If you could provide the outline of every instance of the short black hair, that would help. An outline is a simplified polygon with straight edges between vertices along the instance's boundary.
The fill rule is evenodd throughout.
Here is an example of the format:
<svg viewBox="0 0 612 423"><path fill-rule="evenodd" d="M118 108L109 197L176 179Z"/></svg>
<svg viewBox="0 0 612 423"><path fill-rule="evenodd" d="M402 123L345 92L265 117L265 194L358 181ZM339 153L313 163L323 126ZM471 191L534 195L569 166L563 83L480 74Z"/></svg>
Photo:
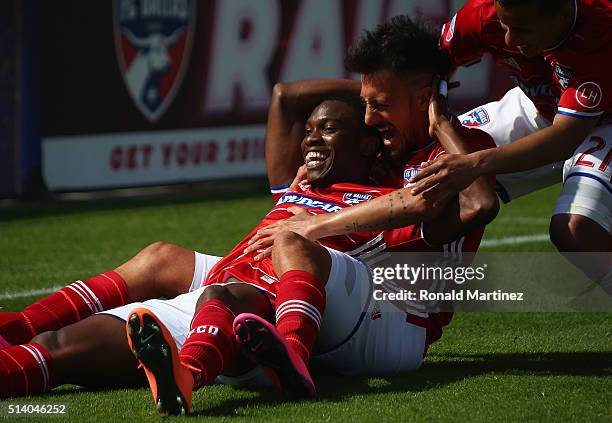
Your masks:
<svg viewBox="0 0 612 423"><path fill-rule="evenodd" d="M413 21L406 15L398 15L379 25L372 31L364 31L355 45L350 48L345 57L345 65L349 71L364 74L369 74L383 70L388 70L399 76L417 72L425 72L446 76L452 68L452 63L448 55L439 48L439 30L434 30L430 25L420 21Z"/></svg>
<svg viewBox="0 0 612 423"><path fill-rule="evenodd" d="M338 93L329 96L324 99L321 103L328 101L337 101L342 102L350 106L353 110L358 121L362 128L368 136L380 137L379 131L375 128L365 124L365 116L366 108L362 98L358 94L342 93Z"/></svg>
<svg viewBox="0 0 612 423"><path fill-rule="evenodd" d="M544 16L550 16L562 13L563 9L562 4L559 0L494 0L498 3L503 7L510 7L520 5L535 5L539 13ZM567 4L570 0L565 0Z"/></svg>

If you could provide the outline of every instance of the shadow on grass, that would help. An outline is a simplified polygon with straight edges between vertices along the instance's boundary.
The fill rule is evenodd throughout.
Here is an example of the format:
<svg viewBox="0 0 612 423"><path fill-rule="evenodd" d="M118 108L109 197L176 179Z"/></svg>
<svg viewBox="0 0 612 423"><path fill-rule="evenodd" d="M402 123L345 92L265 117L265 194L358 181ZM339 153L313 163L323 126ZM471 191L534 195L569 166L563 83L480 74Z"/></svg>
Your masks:
<svg viewBox="0 0 612 423"><path fill-rule="evenodd" d="M463 380L484 375L567 376L579 376L612 377L612 351L609 352L551 352L543 353L439 354L432 354L429 360L417 371L373 378L360 376L345 376L330 374L323 369L314 369L313 374L317 387L318 395L317 402L341 403L356 395L363 396L407 392L421 392L442 387ZM281 406L288 403L272 390L266 390L256 393L254 398L246 399L238 391L235 399L226 400L221 404L210 407L199 399L207 397L204 392L197 396L194 401L191 416L224 417L246 417L238 411L251 403L266 408ZM54 390L38 397L32 397L28 400L47 396L58 397L107 392L111 394L107 389L97 388L82 389L70 386L59 390ZM135 384L139 386L124 387L121 389L136 389L145 385ZM376 378L375 384L370 382Z"/></svg>
<svg viewBox="0 0 612 423"><path fill-rule="evenodd" d="M67 199L61 196L51 197L44 200L15 202L11 201L9 205L0 207L0 222L61 215L79 214L115 210L155 207L173 204L186 204L251 198L266 195L269 191L266 181L260 178L256 178L252 180L212 184L208 184L204 187L198 186L192 188L188 185L176 187L173 192L171 186L166 192L150 194L137 193L133 194L129 191L115 193L109 192L98 194L83 194L84 197L92 197L87 199L73 199Z"/></svg>
<svg viewBox="0 0 612 423"><path fill-rule="evenodd" d="M466 354L454 354L432 355L433 360L426 361L418 371L401 373L397 375L379 377L375 379L384 382L371 386L369 377L353 377L327 374L321 369L317 369L313 372L318 392L318 401L331 402L342 402L355 395L375 395L387 393L418 392L434 389L462 380L487 374L516 375L536 376L540 375L551 376L612 376L612 351L610 352L572 352ZM242 399L225 401L222 405L202 409L198 402L194 404L193 416L243 417L235 410L245 406L246 401ZM272 392L263 392L256 399L258 406L277 406L287 403Z"/></svg>

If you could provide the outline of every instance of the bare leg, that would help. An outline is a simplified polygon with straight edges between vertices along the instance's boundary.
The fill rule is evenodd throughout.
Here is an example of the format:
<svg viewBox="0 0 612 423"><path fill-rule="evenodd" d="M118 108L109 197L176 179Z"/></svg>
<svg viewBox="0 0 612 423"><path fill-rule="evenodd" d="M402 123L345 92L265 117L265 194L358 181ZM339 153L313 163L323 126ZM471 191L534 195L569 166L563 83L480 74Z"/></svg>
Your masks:
<svg viewBox="0 0 612 423"><path fill-rule="evenodd" d="M327 250L319 244L312 242L293 232L283 232L277 236L274 242L272 257L273 264L277 274L279 276L288 271L293 270L300 270L305 271L313 275L320 281L325 284L328 278L331 267L331 258Z"/></svg>
<svg viewBox="0 0 612 423"><path fill-rule="evenodd" d="M610 251L610 236L604 228L594 221L584 216L575 214L557 214L552 217L549 232L552 241L561 253L570 253L564 255L567 259L580 269L592 280L598 281L609 272L612 266L612 254L602 254ZM572 255L572 252L586 253L591 252L599 253L590 255L586 254Z"/></svg>
<svg viewBox="0 0 612 423"><path fill-rule="evenodd" d="M133 302L162 297L167 298L173 298L188 291L193 278L195 263L195 256L193 251L173 244L162 242L155 242L142 250L135 256L115 269L124 279L128 287L128 301Z"/></svg>
<svg viewBox="0 0 612 423"><path fill-rule="evenodd" d="M125 323L110 316L102 315L94 315L76 323L65 327L57 331L46 332L36 336L32 341L41 345L51 354L52 362L53 386L59 386L67 383L90 387L115 387L140 385L145 383L144 374L137 366L137 362L128 346L125 330Z"/></svg>

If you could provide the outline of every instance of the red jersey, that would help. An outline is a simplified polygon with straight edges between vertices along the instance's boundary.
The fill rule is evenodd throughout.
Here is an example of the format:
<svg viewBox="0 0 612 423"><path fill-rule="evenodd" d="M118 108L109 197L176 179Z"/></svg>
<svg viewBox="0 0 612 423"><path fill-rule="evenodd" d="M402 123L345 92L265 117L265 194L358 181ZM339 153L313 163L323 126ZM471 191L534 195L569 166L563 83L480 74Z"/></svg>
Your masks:
<svg viewBox="0 0 612 423"><path fill-rule="evenodd" d="M279 220L283 220L293 216L287 209L294 206L306 209L313 214L333 213L342 209L393 192L393 188L368 187L354 184L346 183L335 184L325 188L314 187L304 182L287 191L275 193L273 198L278 202L254 230L250 233L227 255L215 265L207 277L205 285L225 282L228 278L233 277L241 281L258 286L274 296L276 292L278 279L270 258L257 262L252 259L256 253L243 254L248 242L258 230ZM339 251L345 252L357 258L383 244L383 231L371 231L324 238L318 240L321 244Z"/></svg>
<svg viewBox="0 0 612 423"><path fill-rule="evenodd" d="M451 243L440 246L432 246L425 241L423 223L413 225L385 232L385 237L387 245L387 251L394 252L402 251L407 252L442 252L447 253L476 252L484 232L484 227L471 232L464 237ZM437 141L432 140L429 144L416 150L412 151L400 174L396 172L384 172L384 169L376 169L372 173L379 184L386 186L401 188L410 186L409 180L421 170L421 162L432 161L446 152ZM472 150L476 151L495 147L495 144L490 136L485 132L475 128L468 128L461 125L454 116L451 121L455 129Z"/></svg>
<svg viewBox="0 0 612 423"><path fill-rule="evenodd" d="M485 52L490 53L495 61L507 69L510 77L533 102L543 116L552 121L556 113L568 115L577 118L599 118L605 114L612 114L612 81L609 76L612 71L612 59L606 52L612 42L612 32L610 28L612 21L612 3L608 0L574 0L574 19L572 27L565 38L556 46L544 52L542 57L526 58L515 48L506 47L504 39L505 33L496 14L493 0L469 0L442 29L440 44L449 54L456 65L468 65L477 62Z"/></svg>

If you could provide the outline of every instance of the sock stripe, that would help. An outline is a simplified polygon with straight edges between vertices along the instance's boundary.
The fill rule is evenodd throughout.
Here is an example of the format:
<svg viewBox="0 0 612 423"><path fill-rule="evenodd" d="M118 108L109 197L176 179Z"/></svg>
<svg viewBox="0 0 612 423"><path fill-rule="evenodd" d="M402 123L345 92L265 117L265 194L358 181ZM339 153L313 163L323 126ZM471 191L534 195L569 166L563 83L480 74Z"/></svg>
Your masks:
<svg viewBox="0 0 612 423"><path fill-rule="evenodd" d="M85 294L81 293L79 289L72 284L65 287L75 292L82 300L84 304L86 304L89 309L93 312L95 311L90 301L86 298ZM69 300L74 307L78 314L78 308L70 298ZM80 320L80 315L79 318Z"/></svg>
<svg viewBox="0 0 612 423"><path fill-rule="evenodd" d="M26 371L24 367L20 364L18 360L17 360L5 350L0 350L0 353L4 353L11 360L15 363L15 364L20 370L23 376L25 389L25 396L29 395L30 390L29 389L29 383Z"/></svg>
<svg viewBox="0 0 612 423"><path fill-rule="evenodd" d="M276 320L278 321L284 315L292 311L298 312L304 314L314 320L318 327L320 325L321 315L318 309L311 304L307 302L300 300L290 300L283 303L277 308L276 313Z"/></svg>
<svg viewBox="0 0 612 423"><path fill-rule="evenodd" d="M310 315L308 311L300 309L289 309L284 312L277 317L277 321L281 319L287 314L293 312L301 314L309 319L313 321L313 323L317 326L317 330L320 329L320 323L316 320L314 316Z"/></svg>
<svg viewBox="0 0 612 423"><path fill-rule="evenodd" d="M46 391L49 384L49 374L45 358L43 356L38 349L31 345L21 345L21 347L27 350L35 359L40 367L43 378L43 392Z"/></svg>
<svg viewBox="0 0 612 423"><path fill-rule="evenodd" d="M107 273L103 273L100 275L111 281L118 292L120 296L122 303L125 304L127 303L127 300L124 295L123 290L119 287L118 282L106 274L111 272L105 272ZM112 272L118 275L121 279L123 282L123 280L119 274L115 272Z"/></svg>
<svg viewBox="0 0 612 423"><path fill-rule="evenodd" d="M80 287L89 294L90 299L95 307L97 312L105 311L99 299L95 294L82 280L79 280L75 282L75 284Z"/></svg>
<svg viewBox="0 0 612 423"><path fill-rule="evenodd" d="M294 299L292 300L288 300L280 304L280 305L276 310L276 314L283 312L283 309L290 307L303 307L311 310L314 315L320 320L321 319L321 315L318 309L312 304L306 301Z"/></svg>

